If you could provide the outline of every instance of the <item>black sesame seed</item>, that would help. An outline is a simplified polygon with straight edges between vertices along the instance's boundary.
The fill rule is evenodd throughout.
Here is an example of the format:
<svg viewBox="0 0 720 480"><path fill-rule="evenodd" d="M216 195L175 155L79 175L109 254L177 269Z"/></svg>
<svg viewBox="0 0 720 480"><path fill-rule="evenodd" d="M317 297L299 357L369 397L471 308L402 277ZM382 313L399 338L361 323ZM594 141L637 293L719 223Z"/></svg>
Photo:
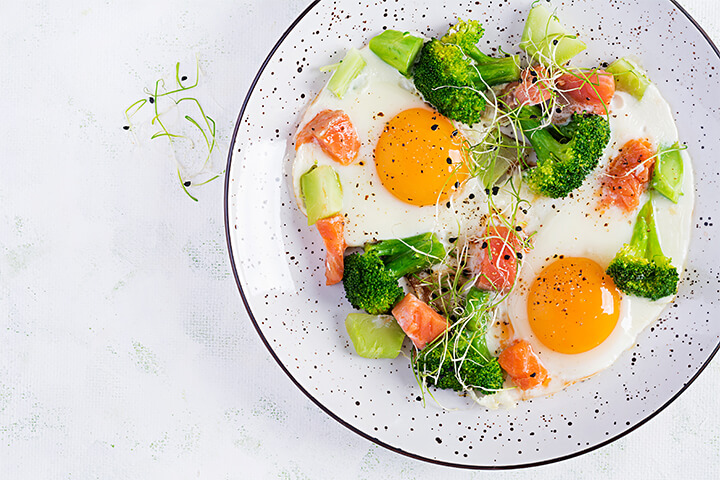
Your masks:
<svg viewBox="0 0 720 480"><path fill-rule="evenodd" d="M510 259L510 255L509 254L505 254L507 255L503 255L505 256L503 257L506 261Z"/></svg>
<svg viewBox="0 0 720 480"><path fill-rule="evenodd" d="M516 225L515 230L519 232L520 231L522 231L522 227L521 226L517 226Z"/></svg>
<svg viewBox="0 0 720 480"><path fill-rule="evenodd" d="M482 250L483 249L487 248L488 244L487 242L483 242L481 246Z"/></svg>
<svg viewBox="0 0 720 480"><path fill-rule="evenodd" d="M522 259L523 258L523 254L521 252L517 252L517 254L516 254L518 259Z"/></svg>
<svg viewBox="0 0 720 480"><path fill-rule="evenodd" d="M439 125L438 124L434 124L431 126L431 130L434 131L436 131L439 127Z"/></svg>
<svg viewBox="0 0 720 480"><path fill-rule="evenodd" d="M471 199L471 200L475 198L475 194L474 193L470 193L472 194L469 194L469 199Z"/></svg>
<svg viewBox="0 0 720 480"><path fill-rule="evenodd" d="M154 97L149 97L149 101L152 105L154 102Z"/></svg>
<svg viewBox="0 0 720 480"><path fill-rule="evenodd" d="M450 237L449 240L450 243L455 243L457 241L457 237Z"/></svg>
<svg viewBox="0 0 720 480"><path fill-rule="evenodd" d="M182 76L181 79L181 81L183 81L187 80L187 76Z"/></svg>
<svg viewBox="0 0 720 480"><path fill-rule="evenodd" d="M492 193L493 195L497 195L499 192L499 188L498 186L494 186L492 189Z"/></svg>
<svg viewBox="0 0 720 480"><path fill-rule="evenodd" d="M131 128L127 125L126 125L124 126L123 127L124 130L128 130Z"/></svg>
<svg viewBox="0 0 720 480"><path fill-rule="evenodd" d="M453 163L451 158L448 157L446 160L446 161L448 164L452 164Z"/></svg>
<svg viewBox="0 0 720 480"><path fill-rule="evenodd" d="M191 186L191 181L186 181L185 183L184 181L184 186L187 187Z"/></svg>

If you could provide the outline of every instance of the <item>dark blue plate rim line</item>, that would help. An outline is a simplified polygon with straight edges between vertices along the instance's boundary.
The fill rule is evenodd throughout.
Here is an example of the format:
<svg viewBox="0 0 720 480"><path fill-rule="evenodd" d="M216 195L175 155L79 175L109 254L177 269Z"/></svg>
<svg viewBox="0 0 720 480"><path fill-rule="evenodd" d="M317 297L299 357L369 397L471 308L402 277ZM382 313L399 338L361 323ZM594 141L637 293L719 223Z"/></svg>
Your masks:
<svg viewBox="0 0 720 480"><path fill-rule="evenodd" d="M672 397L663 405L646 417L626 430L611 438L588 448L563 456L532 463L509 465L469 465L442 461L407 452L371 436L348 423L330 410L305 389L280 360L261 330L253 314L240 281L235 262L232 246L229 212L230 174L235 141L249 101L262 74L277 50L287 37L298 24L322 0L314 0L295 20L283 34L264 60L249 89L238 116L229 148L224 187L224 213L226 240L232 271L245 308L257 332L273 358L298 389L329 416L353 432L387 449L411 458L438 465L473 470L507 470L537 467L573 458L593 451L609 444L629 434L656 416L678 398L700 375L720 349L720 342L694 376ZM700 31L720 60L720 51L704 30L686 10L675 0L669 0Z"/></svg>

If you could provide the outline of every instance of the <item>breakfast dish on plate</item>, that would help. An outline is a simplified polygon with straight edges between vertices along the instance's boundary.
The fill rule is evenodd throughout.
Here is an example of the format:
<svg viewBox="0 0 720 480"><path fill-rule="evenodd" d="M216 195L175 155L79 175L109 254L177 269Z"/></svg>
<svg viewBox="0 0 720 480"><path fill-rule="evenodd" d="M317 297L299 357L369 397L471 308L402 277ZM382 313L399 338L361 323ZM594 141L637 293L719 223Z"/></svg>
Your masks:
<svg viewBox="0 0 720 480"><path fill-rule="evenodd" d="M340 63L325 68L333 76L307 107L296 132L292 176L297 205L325 243L325 283L346 292L346 331L357 354L366 358L396 358L408 337L412 343L408 363L423 390L441 403L440 389L460 392L488 408L509 407L522 400L553 394L610 366L662 312L675 296L689 245L694 196L691 160L680 141L670 107L643 70L641 58L609 58L600 65L575 66L572 61L587 45L566 30L555 13L538 3L528 13L518 55L482 51L477 45L485 32L480 21L458 19L440 39L389 28L371 39L366 47L349 49Z"/></svg>

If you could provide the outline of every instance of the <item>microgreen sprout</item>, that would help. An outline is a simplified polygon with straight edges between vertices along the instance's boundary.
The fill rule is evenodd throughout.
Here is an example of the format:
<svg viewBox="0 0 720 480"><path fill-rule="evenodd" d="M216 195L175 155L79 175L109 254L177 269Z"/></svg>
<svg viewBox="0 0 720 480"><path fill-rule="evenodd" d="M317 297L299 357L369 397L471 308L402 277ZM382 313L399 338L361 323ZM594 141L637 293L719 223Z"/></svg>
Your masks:
<svg viewBox="0 0 720 480"><path fill-rule="evenodd" d="M150 135L150 139L166 138L170 145L173 158L175 160L178 179L183 190L193 201L199 200L189 192L188 187L204 185L220 177L222 172L212 172L210 163L213 153L217 151L217 132L215 120L206 113L198 98L189 93L198 86L201 72L199 62L197 61L194 81L189 84L187 77L180 74L180 61L175 64L175 85L168 88L164 79L157 79L152 90L146 88L144 92L147 96L136 101L125 110L126 125L123 129L131 131L137 142L136 126L132 121L133 117L148 105L152 105L152 115L150 125L160 128ZM195 149L195 143L189 132L184 131L181 125L170 127L164 120L169 112L181 110L183 114L182 119L191 130L198 133L204 144L204 153L199 167L194 167L192 172L187 172L188 168L178 160L176 141L182 139L190 142L191 149Z"/></svg>
<svg viewBox="0 0 720 480"><path fill-rule="evenodd" d="M456 379L470 398L479 403L482 394L494 393L466 384L461 373L469 355L477 355L471 343L463 343L463 335L485 335L488 326L496 322L500 306L509 296L519 280L526 253L531 250L535 232L527 232L525 218L531 206L530 192L524 182L526 169L535 165L528 155L531 149L526 136L535 130L523 131L522 116L530 101L521 104L514 95L516 86L524 82L543 90L537 129L545 129L568 120L572 113L580 113L588 107L574 104L570 95L572 91L582 89L593 91L600 101L592 109L608 118L610 111L598 89L603 73L598 70L582 70L568 65L568 59L586 47L575 36L560 31L559 22L554 12L547 18L543 45L533 44L537 36L530 35L522 46L524 54L512 57L525 72L519 82L493 86L437 86L432 89L463 89L482 97L485 107L479 122L463 127L466 138L474 139L465 143L466 166L472 178L466 182L479 181L487 194L487 214L470 227L455 208L453 195L443 201L438 194L435 225L441 226L440 217L448 206L456 215L457 224L456 236L452 238L444 260L433 268L413 275L408 280L417 295L450 320L448 331L414 356L430 352L439 353L441 367L428 370L413 361L413 371L423 396L427 393L442 407L427 386L437 385L447 358L452 362ZM508 278L514 272L512 287L489 293L481 314L487 318L476 332L468 326L474 325L465 308L468 293L474 289L482 273L468 271L468 255L473 243L487 243L491 240L502 245L501 252L514 251L515 272L506 271ZM494 263L499 271L509 268L506 257ZM494 250L488 247L485 251L493 263ZM492 227L505 227L507 234L499 232ZM566 80L571 76L575 81L558 81L564 76ZM455 185L455 191L461 191L463 186ZM566 51L557 52L562 43Z"/></svg>

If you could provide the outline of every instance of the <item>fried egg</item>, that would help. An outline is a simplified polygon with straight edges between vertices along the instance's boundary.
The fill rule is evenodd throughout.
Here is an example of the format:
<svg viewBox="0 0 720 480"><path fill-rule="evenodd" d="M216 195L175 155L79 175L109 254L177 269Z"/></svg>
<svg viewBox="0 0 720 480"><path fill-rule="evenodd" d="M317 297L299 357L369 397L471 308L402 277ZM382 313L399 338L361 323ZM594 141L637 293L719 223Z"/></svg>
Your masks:
<svg viewBox="0 0 720 480"><path fill-rule="evenodd" d="M488 341L497 351L514 340L527 339L548 371L549 381L529 391L513 388L483 401L489 404L511 404L517 400L552 394L576 382L587 378L610 366L622 353L633 346L639 333L658 317L671 298L654 301L620 293L604 271L619 249L631 239L636 213L626 213L615 207L600 209L598 193L605 166L629 139L648 137L654 147L672 144L679 139L670 108L655 86L650 86L641 101L619 90L612 99L610 119L611 139L599 166L580 188L564 199L535 198L532 202L532 215L527 216L535 233L532 251L528 252L516 285L501 309L502 313L489 329ZM689 155L682 151L684 163L683 195L677 205L655 193L655 216L662 249L680 272L685 262L688 249L694 200L693 178Z"/></svg>
<svg viewBox="0 0 720 480"><path fill-rule="evenodd" d="M357 131L361 144L357 160L352 165L340 165L327 155L315 143L305 143L297 149L292 169L294 192L302 210L303 206L299 178L314 165L330 165L338 174L343 190L343 207L341 211L345 218L345 238L348 246L359 246L379 240L406 237L434 230L442 240L457 236L468 226L477 226L478 232L488 211L485 195L477 180L470 177L464 151L465 132L461 127L433 110L421 99L412 82L365 47L359 51L366 62L366 66L343 97L339 98L327 88L323 89L308 107L301 120L298 131L320 112L327 109L345 111Z"/></svg>

